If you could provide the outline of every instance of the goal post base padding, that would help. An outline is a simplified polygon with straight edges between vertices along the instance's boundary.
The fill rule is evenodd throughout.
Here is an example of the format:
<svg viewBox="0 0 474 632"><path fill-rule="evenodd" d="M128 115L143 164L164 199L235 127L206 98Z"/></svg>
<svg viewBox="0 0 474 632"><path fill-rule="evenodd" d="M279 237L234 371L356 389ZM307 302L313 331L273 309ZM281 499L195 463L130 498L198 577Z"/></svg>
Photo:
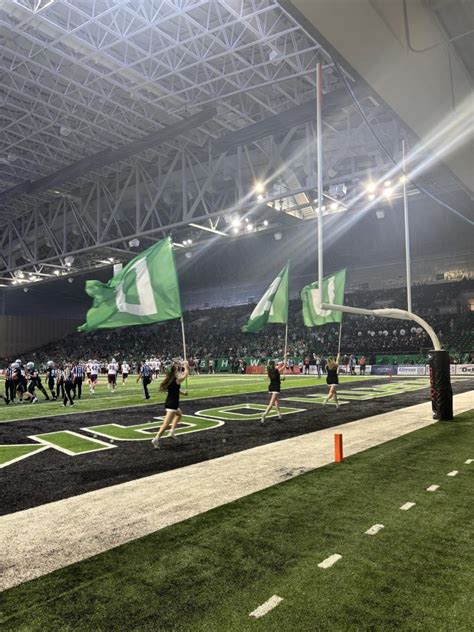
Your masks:
<svg viewBox="0 0 474 632"><path fill-rule="evenodd" d="M451 385L449 352L443 351L430 351L429 357L431 395L433 418L442 421L453 419L453 394Z"/></svg>

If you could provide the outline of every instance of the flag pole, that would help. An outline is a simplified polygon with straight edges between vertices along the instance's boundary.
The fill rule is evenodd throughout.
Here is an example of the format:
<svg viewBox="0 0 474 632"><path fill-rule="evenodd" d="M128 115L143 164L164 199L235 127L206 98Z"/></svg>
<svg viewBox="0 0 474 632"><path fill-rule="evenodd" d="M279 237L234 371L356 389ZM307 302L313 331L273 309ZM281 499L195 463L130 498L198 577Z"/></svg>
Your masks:
<svg viewBox="0 0 474 632"><path fill-rule="evenodd" d="M183 316L182 315L180 319L181 323L182 338L183 348L183 352L184 360L186 363L187 359L186 342L185 336L184 321ZM186 391L188 388L188 380L187 376L185 381Z"/></svg>
<svg viewBox="0 0 474 632"><path fill-rule="evenodd" d="M288 320L285 327L285 333L284 352L284 359L283 357L284 365L284 373L283 373L285 376L286 370L287 355L288 339Z"/></svg>
<svg viewBox="0 0 474 632"><path fill-rule="evenodd" d="M339 332L338 350L338 357L340 354L341 347L342 331L342 319L341 317Z"/></svg>

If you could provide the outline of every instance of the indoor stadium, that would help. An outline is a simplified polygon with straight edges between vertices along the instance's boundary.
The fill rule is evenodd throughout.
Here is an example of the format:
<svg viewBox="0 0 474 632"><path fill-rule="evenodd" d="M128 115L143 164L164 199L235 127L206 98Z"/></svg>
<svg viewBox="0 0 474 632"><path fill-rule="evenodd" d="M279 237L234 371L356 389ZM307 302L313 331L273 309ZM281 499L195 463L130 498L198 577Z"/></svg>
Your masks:
<svg viewBox="0 0 474 632"><path fill-rule="evenodd" d="M472 632L474 627L474 0L0 0L0 630L30 632L200 632Z"/></svg>

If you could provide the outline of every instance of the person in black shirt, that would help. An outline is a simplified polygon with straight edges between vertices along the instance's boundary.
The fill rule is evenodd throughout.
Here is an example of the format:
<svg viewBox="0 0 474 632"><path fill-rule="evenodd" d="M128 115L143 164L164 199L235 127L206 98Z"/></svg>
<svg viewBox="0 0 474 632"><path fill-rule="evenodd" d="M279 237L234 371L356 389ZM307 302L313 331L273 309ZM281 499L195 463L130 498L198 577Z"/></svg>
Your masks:
<svg viewBox="0 0 474 632"><path fill-rule="evenodd" d="M189 366L187 361L184 361L184 371L178 378L178 368L176 364L172 364L166 371L165 378L160 385L160 391L167 391L167 396L165 402L165 418L156 436L152 441L153 447L156 449L160 448L160 439L162 435L167 429L171 422L170 437L175 438L175 430L178 423L182 417L182 412L180 408L180 388L181 384L187 377L189 373ZM184 390L182 394L188 394Z"/></svg>
<svg viewBox="0 0 474 632"><path fill-rule="evenodd" d="M337 386L339 382L338 377L338 373L339 353L335 360L331 356L327 361L327 376L326 381L329 387L329 391L328 396L323 403L323 405L327 404L329 400L334 399L337 410L339 407L337 396Z"/></svg>
<svg viewBox="0 0 474 632"><path fill-rule="evenodd" d="M144 397L146 400L150 399L149 391L148 390L148 386L151 382L152 378L152 369L149 364L145 361L141 367L139 374L136 381L138 382L141 378L144 391Z"/></svg>
<svg viewBox="0 0 474 632"><path fill-rule="evenodd" d="M55 392L55 382L57 375L57 369L55 366L53 361L48 361L47 364L46 374L48 387L50 391L53 400L57 400L57 395Z"/></svg>
<svg viewBox="0 0 474 632"><path fill-rule="evenodd" d="M264 425L266 417L274 406L278 416L278 420L282 420L279 404L279 399L281 387L281 381L285 379L283 374L282 378L279 370L276 366L274 360L270 360L267 367L267 373L270 380L269 389L270 401L267 407L263 413L260 422ZM282 370L284 373L284 362L283 364Z"/></svg>
<svg viewBox="0 0 474 632"><path fill-rule="evenodd" d="M80 400L82 395L82 386L84 378L85 373L84 368L80 363L76 363L73 368L72 371L74 382L73 390L75 395L73 395L74 399L77 397L78 400Z"/></svg>
<svg viewBox="0 0 474 632"><path fill-rule="evenodd" d="M73 397L74 389L74 383L75 377L72 371L72 367L70 365L66 364L64 368L63 375L63 390L64 394L63 399L63 406L66 407L69 400L70 407L74 405Z"/></svg>
<svg viewBox="0 0 474 632"><path fill-rule="evenodd" d="M33 362L27 363L28 374L28 378L30 382L28 389L29 392L34 395L34 391L36 388L42 392L45 397L45 399L49 401L50 399L47 393L42 384L42 381L38 371L37 371Z"/></svg>

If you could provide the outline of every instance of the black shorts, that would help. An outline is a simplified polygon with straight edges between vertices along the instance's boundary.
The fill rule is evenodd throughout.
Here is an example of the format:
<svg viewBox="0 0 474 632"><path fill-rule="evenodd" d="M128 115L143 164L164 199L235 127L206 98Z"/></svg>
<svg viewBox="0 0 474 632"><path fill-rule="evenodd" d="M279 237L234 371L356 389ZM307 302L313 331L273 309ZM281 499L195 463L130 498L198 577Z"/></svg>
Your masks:
<svg viewBox="0 0 474 632"><path fill-rule="evenodd" d="M108 374L108 383L111 384L115 384L116 382L116 374Z"/></svg>
<svg viewBox="0 0 474 632"><path fill-rule="evenodd" d="M327 378L326 379L326 383L329 385L335 385L339 384L339 381L337 377L335 379Z"/></svg>
<svg viewBox="0 0 474 632"><path fill-rule="evenodd" d="M91 382L93 383L97 382L98 377L97 374L91 374L90 377Z"/></svg>
<svg viewBox="0 0 474 632"><path fill-rule="evenodd" d="M122 373L122 378L124 379L128 378L128 375L130 374L126 373Z"/></svg>

